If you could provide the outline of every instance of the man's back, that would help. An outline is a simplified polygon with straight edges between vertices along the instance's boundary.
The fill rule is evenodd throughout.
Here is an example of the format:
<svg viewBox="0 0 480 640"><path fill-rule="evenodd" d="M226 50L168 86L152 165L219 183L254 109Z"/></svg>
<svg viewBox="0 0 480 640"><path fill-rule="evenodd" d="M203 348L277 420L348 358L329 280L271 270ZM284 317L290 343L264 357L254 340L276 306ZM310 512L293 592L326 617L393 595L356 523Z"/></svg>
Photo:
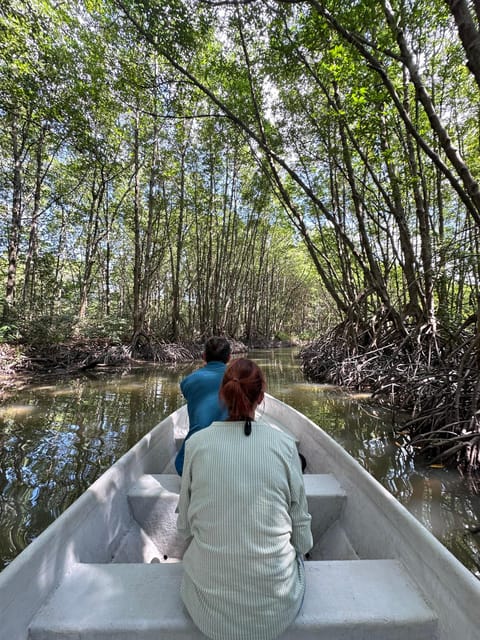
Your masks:
<svg viewBox="0 0 480 640"><path fill-rule="evenodd" d="M188 376L181 382L180 386L182 393L187 401L190 430L207 427L215 420L220 420L217 416L225 414L225 408L220 405L218 394L221 383L226 367L226 363L214 361L208 363L203 367L194 372Z"/></svg>
<svg viewBox="0 0 480 640"><path fill-rule="evenodd" d="M227 415L226 409L220 401L218 394L226 367L226 363L221 361L209 361L205 365L188 376L180 383L180 388L187 402L189 421L189 431L175 459L175 467L178 474L182 476L185 444L189 437L198 431L209 426L212 422L226 419Z"/></svg>

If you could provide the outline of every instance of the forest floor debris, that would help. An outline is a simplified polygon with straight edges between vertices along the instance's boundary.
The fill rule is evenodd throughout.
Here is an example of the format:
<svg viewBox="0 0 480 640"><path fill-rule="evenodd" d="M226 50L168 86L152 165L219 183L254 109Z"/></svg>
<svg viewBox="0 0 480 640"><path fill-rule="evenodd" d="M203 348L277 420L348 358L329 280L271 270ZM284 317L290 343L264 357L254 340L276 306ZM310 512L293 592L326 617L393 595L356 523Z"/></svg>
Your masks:
<svg viewBox="0 0 480 640"><path fill-rule="evenodd" d="M0 402L8 397L12 392L29 386L47 378L54 379L63 376L75 376L97 368L101 369L140 366L147 363L166 364L174 364L202 359L203 342L171 343L149 339L138 342L135 349L130 345L114 343L105 339L86 340L82 339L62 344L36 346L0 344ZM236 340L230 340L233 354L245 353L249 348L243 343Z"/></svg>

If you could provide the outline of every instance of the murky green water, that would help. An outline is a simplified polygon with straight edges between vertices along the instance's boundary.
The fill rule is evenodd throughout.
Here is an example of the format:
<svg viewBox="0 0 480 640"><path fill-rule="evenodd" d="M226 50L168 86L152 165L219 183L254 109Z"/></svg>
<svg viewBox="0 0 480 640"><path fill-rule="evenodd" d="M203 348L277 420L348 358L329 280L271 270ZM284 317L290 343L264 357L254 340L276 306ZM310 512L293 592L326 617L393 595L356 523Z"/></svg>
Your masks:
<svg viewBox="0 0 480 640"><path fill-rule="evenodd" d="M199 364L170 368L150 366L127 374L98 374L92 377L66 381L58 380L55 384L35 387L19 393L0 408L0 570L87 488L96 478L156 424L183 403L178 386L179 380ZM265 371L270 393L298 409L317 423L341 444L424 524L473 572L480 577L480 535L467 531L480 526L480 496L473 492L466 481L453 472L416 466L393 441L394 414L370 407L366 402L324 386L304 381L294 350L268 350L249 353Z"/></svg>

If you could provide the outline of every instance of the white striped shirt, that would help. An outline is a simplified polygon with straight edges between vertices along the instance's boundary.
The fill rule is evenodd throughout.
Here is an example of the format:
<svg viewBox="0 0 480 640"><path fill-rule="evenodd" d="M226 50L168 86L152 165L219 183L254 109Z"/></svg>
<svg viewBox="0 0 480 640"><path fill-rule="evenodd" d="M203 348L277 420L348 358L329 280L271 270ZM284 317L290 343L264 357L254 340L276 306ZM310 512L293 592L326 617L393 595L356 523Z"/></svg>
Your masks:
<svg viewBox="0 0 480 640"><path fill-rule="evenodd" d="M186 446L185 464L182 478L177 527L183 535L192 539L183 559L184 573L181 590L183 600L194 621L203 633L214 640L271 640L281 634L295 618L301 603L305 587L303 563L298 556L307 552L312 547L312 537L302 474L295 441L288 435L264 423L252 422L252 435L244 435L244 421L238 422L217 422L191 437Z"/></svg>

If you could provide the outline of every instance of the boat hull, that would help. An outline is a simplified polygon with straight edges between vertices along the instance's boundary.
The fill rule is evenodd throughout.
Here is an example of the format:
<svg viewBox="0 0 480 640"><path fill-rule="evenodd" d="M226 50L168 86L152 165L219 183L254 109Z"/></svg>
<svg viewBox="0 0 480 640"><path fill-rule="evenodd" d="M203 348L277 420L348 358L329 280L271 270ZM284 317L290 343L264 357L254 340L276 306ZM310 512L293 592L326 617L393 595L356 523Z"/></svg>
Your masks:
<svg viewBox="0 0 480 640"><path fill-rule="evenodd" d="M259 411L259 418L290 432L307 460L307 474L331 474L341 486L347 497L338 517L315 541L311 559L331 562L356 559L370 560L398 560L438 618L437 640L478 640L480 625L480 582L426 529L337 443L320 428L296 410L268 395ZM173 560L160 551L161 543L145 533L132 514L132 498L128 493L148 474L171 474L178 441L187 431L187 409L183 407L160 423L107 471L70 507L14 560L0 575L0 640L27 640L29 624L52 592L78 563L100 564L121 563L145 563ZM170 521L174 516L175 506L170 497Z"/></svg>

